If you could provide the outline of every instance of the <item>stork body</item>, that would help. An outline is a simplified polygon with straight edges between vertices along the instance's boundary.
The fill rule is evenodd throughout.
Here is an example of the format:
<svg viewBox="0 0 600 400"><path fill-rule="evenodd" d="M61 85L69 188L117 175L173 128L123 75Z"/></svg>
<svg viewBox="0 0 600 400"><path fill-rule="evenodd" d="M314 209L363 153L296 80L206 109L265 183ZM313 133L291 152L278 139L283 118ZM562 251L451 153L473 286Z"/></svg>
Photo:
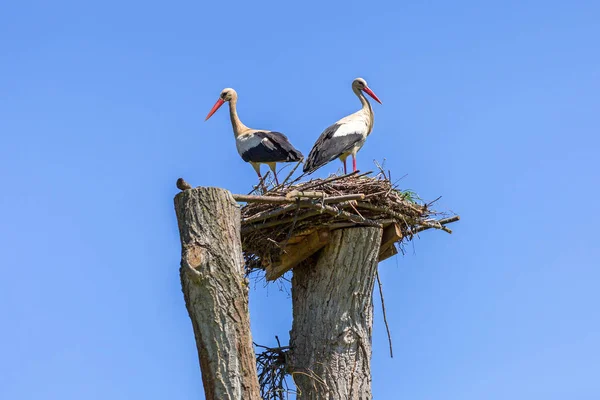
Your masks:
<svg viewBox="0 0 600 400"><path fill-rule="evenodd" d="M285 135L279 132L251 129L244 125L240 120L237 114L237 95L236 91L230 88L226 88L221 93L219 99L215 104L205 119L208 120L225 102L229 102L230 117L235 138L237 151L245 162L249 162L254 168L259 178L262 179L260 168L260 164L267 164L273 173L277 184L279 184L276 172L276 164L279 162L293 162L301 161L303 157L302 153L295 148L293 146Z"/></svg>
<svg viewBox="0 0 600 400"><path fill-rule="evenodd" d="M356 78L353 82L352 86L353 92L357 95L361 102L362 108L358 111L348 116L341 119L323 131L310 152L303 169L304 173L311 173L322 166L337 158L343 162L344 168L344 173L347 173L346 166L346 160L349 155L352 155L353 165L353 171L357 171L356 164L356 154L364 144L373 127L374 119L373 112L370 104L362 92L364 91L381 104L381 102L368 86L365 80L361 78Z"/></svg>

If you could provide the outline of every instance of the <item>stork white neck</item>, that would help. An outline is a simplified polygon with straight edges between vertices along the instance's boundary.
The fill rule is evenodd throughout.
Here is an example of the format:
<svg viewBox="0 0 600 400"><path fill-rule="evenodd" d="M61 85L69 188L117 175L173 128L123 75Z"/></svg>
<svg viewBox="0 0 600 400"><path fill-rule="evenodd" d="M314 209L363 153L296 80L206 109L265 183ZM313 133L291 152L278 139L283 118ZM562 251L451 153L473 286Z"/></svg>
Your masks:
<svg viewBox="0 0 600 400"><path fill-rule="evenodd" d="M353 91L359 99L361 103L362 107L359 113L365 114L368 120L368 131L367 136L371 132L374 122L374 116L372 108L368 100L360 89L354 86L352 87Z"/></svg>
<svg viewBox="0 0 600 400"><path fill-rule="evenodd" d="M353 87L353 91L358 97L360 101L362 106L362 110L365 110L372 114L372 109L370 103L361 90L355 87Z"/></svg>
<svg viewBox="0 0 600 400"><path fill-rule="evenodd" d="M242 123L238 116L236 107L237 103L237 95L234 95L229 102L230 117L235 137L250 129Z"/></svg>

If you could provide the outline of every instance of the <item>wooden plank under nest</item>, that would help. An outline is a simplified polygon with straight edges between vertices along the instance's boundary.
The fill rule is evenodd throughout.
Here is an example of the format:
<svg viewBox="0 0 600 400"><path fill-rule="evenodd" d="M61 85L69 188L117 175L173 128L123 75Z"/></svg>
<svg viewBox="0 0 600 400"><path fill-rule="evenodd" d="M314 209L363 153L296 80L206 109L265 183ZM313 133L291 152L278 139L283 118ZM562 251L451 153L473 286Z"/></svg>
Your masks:
<svg viewBox="0 0 600 400"><path fill-rule="evenodd" d="M398 252L394 244L403 238L400 226L396 223L391 223L388 227L384 229L382 236L381 245L379 253L379 262L380 262L397 254Z"/></svg>
<svg viewBox="0 0 600 400"><path fill-rule="evenodd" d="M330 235L328 229L321 229L313 232L307 235L302 235L300 240L296 237L290 238L281 259L279 264L274 264L266 266L266 280L271 281L275 280L307 258L315 253L329 243Z"/></svg>

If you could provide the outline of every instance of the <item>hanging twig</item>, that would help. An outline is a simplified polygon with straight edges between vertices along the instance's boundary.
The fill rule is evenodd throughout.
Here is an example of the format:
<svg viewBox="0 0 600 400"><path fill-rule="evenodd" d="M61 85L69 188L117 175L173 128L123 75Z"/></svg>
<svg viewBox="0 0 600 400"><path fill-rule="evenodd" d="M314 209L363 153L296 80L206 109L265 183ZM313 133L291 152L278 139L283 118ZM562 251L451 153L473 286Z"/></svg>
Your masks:
<svg viewBox="0 0 600 400"><path fill-rule="evenodd" d="M293 232L297 222L300 209L300 199L297 199L297 208L294 217L294 219L290 228L287 236L283 244L283 245L284 250Z"/></svg>
<svg viewBox="0 0 600 400"><path fill-rule="evenodd" d="M390 354L390 357L393 358L393 352L391 335L389 327L387 320L387 318L384 299L382 286L380 278L378 272L378 270L376 270L376 277L378 284L381 301L384 322L386 329L388 338Z"/></svg>

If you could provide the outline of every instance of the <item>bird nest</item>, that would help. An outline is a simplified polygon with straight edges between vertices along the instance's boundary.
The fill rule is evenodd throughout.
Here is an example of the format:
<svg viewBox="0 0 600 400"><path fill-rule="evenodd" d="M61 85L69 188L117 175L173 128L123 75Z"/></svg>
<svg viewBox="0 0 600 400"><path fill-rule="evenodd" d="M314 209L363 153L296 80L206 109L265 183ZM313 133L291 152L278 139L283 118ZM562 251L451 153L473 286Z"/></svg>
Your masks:
<svg viewBox="0 0 600 400"><path fill-rule="evenodd" d="M372 226L386 228L393 226L396 232L391 238L394 255L397 251L396 246L410 240L419 232L429 229L437 229L452 233L445 225L458 220L458 216L449 216L435 211L431 207L434 202L426 203L422 201L411 191L401 189L391 181L391 177L382 171L374 175L370 172L364 174L354 173L322 179L315 179L299 183L295 181L284 183L258 195L234 195L236 200L248 203L241 208L241 224L242 242L247 273L267 268L267 279L269 279L269 268L286 263L284 259L294 245L315 246L309 243L301 242L317 232L326 232L338 229L361 226Z"/></svg>

